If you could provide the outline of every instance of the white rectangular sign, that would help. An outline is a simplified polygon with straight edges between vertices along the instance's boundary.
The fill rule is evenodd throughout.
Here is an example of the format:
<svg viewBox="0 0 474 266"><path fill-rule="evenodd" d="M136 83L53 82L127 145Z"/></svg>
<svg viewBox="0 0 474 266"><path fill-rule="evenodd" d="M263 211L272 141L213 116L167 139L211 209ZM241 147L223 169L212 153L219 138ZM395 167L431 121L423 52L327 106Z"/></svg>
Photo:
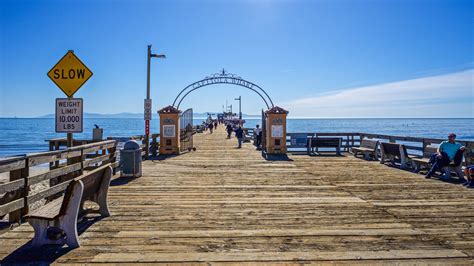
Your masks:
<svg viewBox="0 0 474 266"><path fill-rule="evenodd" d="M172 138L176 137L175 136L175 125L163 125L163 137Z"/></svg>
<svg viewBox="0 0 474 266"><path fill-rule="evenodd" d="M56 101L56 133L79 133L83 132L83 98L70 98L72 99L64 98L57 98Z"/></svg>
<svg viewBox="0 0 474 266"><path fill-rule="evenodd" d="M271 128L271 137L275 138L279 138L283 137L283 126L281 125L272 125Z"/></svg>
<svg viewBox="0 0 474 266"><path fill-rule="evenodd" d="M145 99L144 102L144 120L152 120L152 100L150 99Z"/></svg>

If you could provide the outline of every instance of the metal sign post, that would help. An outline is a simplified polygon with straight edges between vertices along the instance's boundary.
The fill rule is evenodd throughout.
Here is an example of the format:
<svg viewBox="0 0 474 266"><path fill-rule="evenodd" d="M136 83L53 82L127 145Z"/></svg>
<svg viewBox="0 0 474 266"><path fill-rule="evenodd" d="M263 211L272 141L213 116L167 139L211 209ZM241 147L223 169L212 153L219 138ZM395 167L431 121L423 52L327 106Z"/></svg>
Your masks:
<svg viewBox="0 0 474 266"><path fill-rule="evenodd" d="M151 108L150 87L150 62L152 57L161 58L166 58L166 56L165 55L153 54L151 53L151 49L152 45L148 45L147 56L147 96L145 100L144 106L145 112L144 110L145 128L145 146L146 150L145 153L146 153L145 157L148 158L149 156L149 146L150 140L149 125L150 121L152 118Z"/></svg>
<svg viewBox="0 0 474 266"><path fill-rule="evenodd" d="M79 99L73 98L74 93L78 91L79 89L93 74L81 60L75 55L73 50L69 50L47 74L50 79L69 97L67 98L56 98L56 132L61 133L67 133L67 147L73 147L73 133L79 133L83 132L83 99Z"/></svg>

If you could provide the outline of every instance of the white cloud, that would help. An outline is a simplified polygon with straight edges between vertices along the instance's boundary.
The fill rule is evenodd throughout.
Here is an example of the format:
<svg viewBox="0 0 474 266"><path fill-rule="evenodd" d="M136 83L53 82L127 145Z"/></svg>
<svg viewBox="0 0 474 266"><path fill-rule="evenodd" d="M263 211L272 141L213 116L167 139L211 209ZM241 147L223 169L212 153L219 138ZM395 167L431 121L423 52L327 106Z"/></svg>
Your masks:
<svg viewBox="0 0 474 266"><path fill-rule="evenodd" d="M318 96L293 100L281 106L290 110L290 115L294 117L474 117L474 69L442 75L427 77L369 86L361 87L326 93Z"/></svg>

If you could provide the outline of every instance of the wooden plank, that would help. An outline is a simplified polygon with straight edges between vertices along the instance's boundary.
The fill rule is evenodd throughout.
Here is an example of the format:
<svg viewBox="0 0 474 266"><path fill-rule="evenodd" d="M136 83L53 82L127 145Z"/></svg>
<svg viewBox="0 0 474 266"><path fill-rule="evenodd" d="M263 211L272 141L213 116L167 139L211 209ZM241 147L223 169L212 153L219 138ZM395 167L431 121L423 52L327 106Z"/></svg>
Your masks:
<svg viewBox="0 0 474 266"><path fill-rule="evenodd" d="M14 158L10 158L0 159L0 173L2 173L17 170L25 167L25 162L24 157L12 157Z"/></svg>
<svg viewBox="0 0 474 266"><path fill-rule="evenodd" d="M61 157L59 158L64 159L68 159L80 157L82 153L81 152L80 150L76 150L70 151L66 150L61 153Z"/></svg>
<svg viewBox="0 0 474 266"><path fill-rule="evenodd" d="M381 229L349 229L345 230L337 229L319 229L310 230L288 229L273 229L251 230L208 230L204 231L200 230L174 231L130 231L122 230L112 236L118 238L122 237L133 238L145 238L168 237L178 238L187 237L219 237L223 236L230 237L279 237L302 236L372 236L395 235L420 235L424 234L423 232L409 228L385 228Z"/></svg>
<svg viewBox="0 0 474 266"><path fill-rule="evenodd" d="M81 163L76 163L74 164L65 166L60 168L54 169L44 173L29 177L28 179L28 183L29 185L33 185L43 181L52 179L53 178L62 176L72 172L77 171L81 169Z"/></svg>
<svg viewBox="0 0 474 266"><path fill-rule="evenodd" d="M87 167L93 164L99 163L100 162L107 161L110 157L110 155L108 154L104 154L106 155L103 155L96 157L92 159L83 161L83 167Z"/></svg>
<svg viewBox="0 0 474 266"><path fill-rule="evenodd" d="M305 252L231 252L218 252L214 253L192 252L187 252L184 257L174 253L163 254L149 253L144 254L139 252L135 253L105 253L94 256L92 262L111 263L123 262L130 263L177 262L232 262L251 261L255 262L300 261L312 260L319 261L358 260L371 260L376 259L380 260L389 259L412 259L435 258L467 258L467 255L454 249L436 249L434 250L400 250L378 251L342 251L337 252L327 251Z"/></svg>
<svg viewBox="0 0 474 266"><path fill-rule="evenodd" d="M11 212L22 209L24 206L24 199L22 198L20 198L0 206L0 216L2 216Z"/></svg>
<svg viewBox="0 0 474 266"><path fill-rule="evenodd" d="M30 194L27 198L27 203L30 204L31 204L42 199L60 192L64 192L67 187L67 185L72 181L70 180L61 183L54 186L44 190L38 193L31 195Z"/></svg>
<svg viewBox="0 0 474 266"><path fill-rule="evenodd" d="M83 153L85 154L94 152L106 149L112 148L116 146L116 142L111 142L113 143L106 143L83 149Z"/></svg>
<svg viewBox="0 0 474 266"><path fill-rule="evenodd" d="M0 184L0 194L1 194L21 188L25 185L25 183L24 179L17 179L19 180L11 181L6 183Z"/></svg>
<svg viewBox="0 0 474 266"><path fill-rule="evenodd" d="M30 154L28 155L29 167L34 166L46 163L48 163L56 161L60 158L62 151L51 151L49 152L38 153Z"/></svg>

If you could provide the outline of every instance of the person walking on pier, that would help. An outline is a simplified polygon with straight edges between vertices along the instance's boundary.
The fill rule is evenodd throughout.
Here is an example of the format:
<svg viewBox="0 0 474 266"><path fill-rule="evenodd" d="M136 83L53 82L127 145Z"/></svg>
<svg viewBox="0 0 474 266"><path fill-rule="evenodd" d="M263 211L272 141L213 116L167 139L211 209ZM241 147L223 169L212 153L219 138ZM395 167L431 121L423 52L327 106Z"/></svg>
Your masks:
<svg viewBox="0 0 474 266"><path fill-rule="evenodd" d="M466 149L461 144L455 141L456 136L453 132L448 135L448 140L443 142L439 145L437 153L432 156L429 163L432 163L432 167L426 175L425 178L430 178L438 170L443 173L443 168L449 165L453 161L455 166L459 166L462 162L463 157L463 153ZM465 177L458 177L463 179Z"/></svg>
<svg viewBox="0 0 474 266"><path fill-rule="evenodd" d="M209 124L209 127L208 125L211 135L213 132L213 128L214 126L212 120Z"/></svg>
<svg viewBox="0 0 474 266"><path fill-rule="evenodd" d="M255 130L254 128L254 133L256 137L256 145L257 149L260 149L262 138L262 131L258 124L257 123Z"/></svg>
<svg viewBox="0 0 474 266"><path fill-rule="evenodd" d="M230 123L227 123L226 128L227 134L227 138L229 139L231 138L231 134L233 130L233 129Z"/></svg>
<svg viewBox="0 0 474 266"><path fill-rule="evenodd" d="M238 148L241 148L244 137L244 132L240 124L235 131L237 140L238 140Z"/></svg>
<svg viewBox="0 0 474 266"><path fill-rule="evenodd" d="M214 128L217 130L218 123L216 119L214 122Z"/></svg>

